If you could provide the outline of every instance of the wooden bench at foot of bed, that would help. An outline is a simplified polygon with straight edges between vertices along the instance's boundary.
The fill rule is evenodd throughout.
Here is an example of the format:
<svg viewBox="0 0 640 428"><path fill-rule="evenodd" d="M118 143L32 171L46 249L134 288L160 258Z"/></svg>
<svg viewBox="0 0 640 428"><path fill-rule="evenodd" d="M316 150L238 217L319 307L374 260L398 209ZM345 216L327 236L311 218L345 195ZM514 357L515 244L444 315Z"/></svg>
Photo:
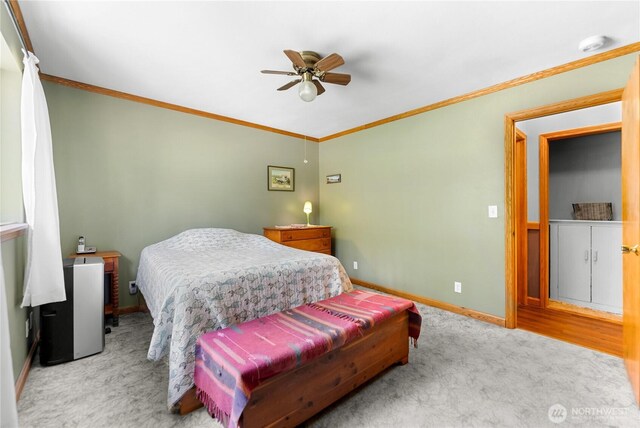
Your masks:
<svg viewBox="0 0 640 428"><path fill-rule="evenodd" d="M260 385L252 392L250 400L242 415L241 423L242 427L273 426L295 426L325 408L395 363L405 364L409 361L408 314L404 311L375 327L362 337L298 368L270 379Z"/></svg>
<svg viewBox="0 0 640 428"><path fill-rule="evenodd" d="M250 400L242 415L240 425L246 428L261 426L278 427L295 426L322 410L394 364L404 364L408 363L409 341L408 311L402 311L372 328L362 337L288 372L282 373L262 383L252 391ZM195 395L195 387L185 394L180 403L180 413L185 414L203 406Z"/></svg>

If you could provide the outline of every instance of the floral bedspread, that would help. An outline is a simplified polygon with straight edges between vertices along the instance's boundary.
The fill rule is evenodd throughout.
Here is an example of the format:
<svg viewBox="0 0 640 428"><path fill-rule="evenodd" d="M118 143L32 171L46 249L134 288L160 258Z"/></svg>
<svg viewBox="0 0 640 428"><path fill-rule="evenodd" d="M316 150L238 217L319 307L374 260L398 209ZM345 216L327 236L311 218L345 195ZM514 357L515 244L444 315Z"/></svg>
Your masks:
<svg viewBox="0 0 640 428"><path fill-rule="evenodd" d="M264 237L228 229L191 229L161 242L146 247L141 254L136 282L150 310L155 325L147 358L157 361L169 355L169 379L168 405L171 409L194 384L195 344L200 334L328 298L353 289L348 277L339 261L332 256L289 248L271 241Z"/></svg>

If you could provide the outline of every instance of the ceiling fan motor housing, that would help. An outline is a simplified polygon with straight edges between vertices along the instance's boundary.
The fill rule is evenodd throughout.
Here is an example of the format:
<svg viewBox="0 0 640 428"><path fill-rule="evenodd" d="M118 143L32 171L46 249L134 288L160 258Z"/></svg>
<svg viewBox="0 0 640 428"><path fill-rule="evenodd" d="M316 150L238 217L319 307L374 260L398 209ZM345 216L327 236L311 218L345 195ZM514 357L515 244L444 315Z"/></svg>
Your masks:
<svg viewBox="0 0 640 428"><path fill-rule="evenodd" d="M315 65L321 58L319 54L313 51L301 51L300 53L308 69L313 69Z"/></svg>
<svg viewBox="0 0 640 428"><path fill-rule="evenodd" d="M301 68L293 64L293 68L300 74L309 72L318 78L322 78L326 72L315 69L315 64L322 58L317 52L311 51L301 51L300 54L305 63L306 67L305 68Z"/></svg>

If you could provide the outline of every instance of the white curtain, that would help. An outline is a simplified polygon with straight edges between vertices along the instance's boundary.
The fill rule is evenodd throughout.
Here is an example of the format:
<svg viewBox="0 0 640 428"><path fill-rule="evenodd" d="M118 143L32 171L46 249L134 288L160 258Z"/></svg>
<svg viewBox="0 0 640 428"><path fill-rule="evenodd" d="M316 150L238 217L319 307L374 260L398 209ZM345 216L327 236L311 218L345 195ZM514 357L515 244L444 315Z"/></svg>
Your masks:
<svg viewBox="0 0 640 428"><path fill-rule="evenodd" d="M7 428L18 427L17 417L13 371L8 322L8 316L6 300L4 272L2 264L0 262L0 364L0 427Z"/></svg>
<svg viewBox="0 0 640 428"><path fill-rule="evenodd" d="M23 61L24 65L21 100L22 168L23 196L26 220L28 227L28 242L24 294L22 306L36 306L52 302L66 300L64 284L63 269L60 240L57 196L53 160L52 141L48 111L45 96L36 65L39 61L36 56L23 50L25 54Z"/></svg>

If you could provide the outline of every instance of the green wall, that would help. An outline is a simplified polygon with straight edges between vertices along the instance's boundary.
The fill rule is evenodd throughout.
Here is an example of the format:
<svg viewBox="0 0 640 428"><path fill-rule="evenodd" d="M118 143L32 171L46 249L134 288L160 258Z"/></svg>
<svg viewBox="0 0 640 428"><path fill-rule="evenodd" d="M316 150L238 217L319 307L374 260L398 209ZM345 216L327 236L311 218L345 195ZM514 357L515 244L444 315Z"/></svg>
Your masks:
<svg viewBox="0 0 640 428"><path fill-rule="evenodd" d="M27 308L21 308L24 272L25 252L25 237L18 238L1 243L1 252L6 288L5 290L7 302L8 314L14 381L16 381L21 371L28 354L29 343L27 338L25 338L25 322L28 316L28 312Z"/></svg>
<svg viewBox="0 0 640 428"><path fill-rule="evenodd" d="M298 139L101 95L44 82L51 120L63 254L74 252L78 236L85 236L88 244L102 250L117 250L123 254L120 266L120 307L138 305L137 296L129 296L127 282L135 278L140 251L146 246L170 237L186 229L198 227L223 227L261 234L264 226L304 222L307 218L302 211L304 202L310 200L318 206L318 143L307 143L308 164L304 164L304 140ZM295 192L267 191L267 165L295 167ZM313 221L318 219L315 209Z"/></svg>
<svg viewBox="0 0 640 428"><path fill-rule="evenodd" d="M622 87L628 78L637 53L530 83L325 142L320 144L320 223L334 226L336 254L352 277L499 316L504 316L505 297L504 204L504 114L511 112ZM324 184L325 175L342 173L342 184ZM498 205L499 218L491 219L487 216L488 205ZM462 294L454 293L454 281L462 281ZM353 270L353 261L358 261L358 270Z"/></svg>
<svg viewBox="0 0 640 428"><path fill-rule="evenodd" d="M0 29L2 33L0 41L0 224L24 222L24 215L22 203L20 119L20 100L22 75L17 36L10 22L5 8L0 6ZM25 339L25 321L29 315L29 309L21 308L25 257L23 237L1 243L1 257L3 266L11 346L14 380L18 377L28 354L29 339Z"/></svg>

